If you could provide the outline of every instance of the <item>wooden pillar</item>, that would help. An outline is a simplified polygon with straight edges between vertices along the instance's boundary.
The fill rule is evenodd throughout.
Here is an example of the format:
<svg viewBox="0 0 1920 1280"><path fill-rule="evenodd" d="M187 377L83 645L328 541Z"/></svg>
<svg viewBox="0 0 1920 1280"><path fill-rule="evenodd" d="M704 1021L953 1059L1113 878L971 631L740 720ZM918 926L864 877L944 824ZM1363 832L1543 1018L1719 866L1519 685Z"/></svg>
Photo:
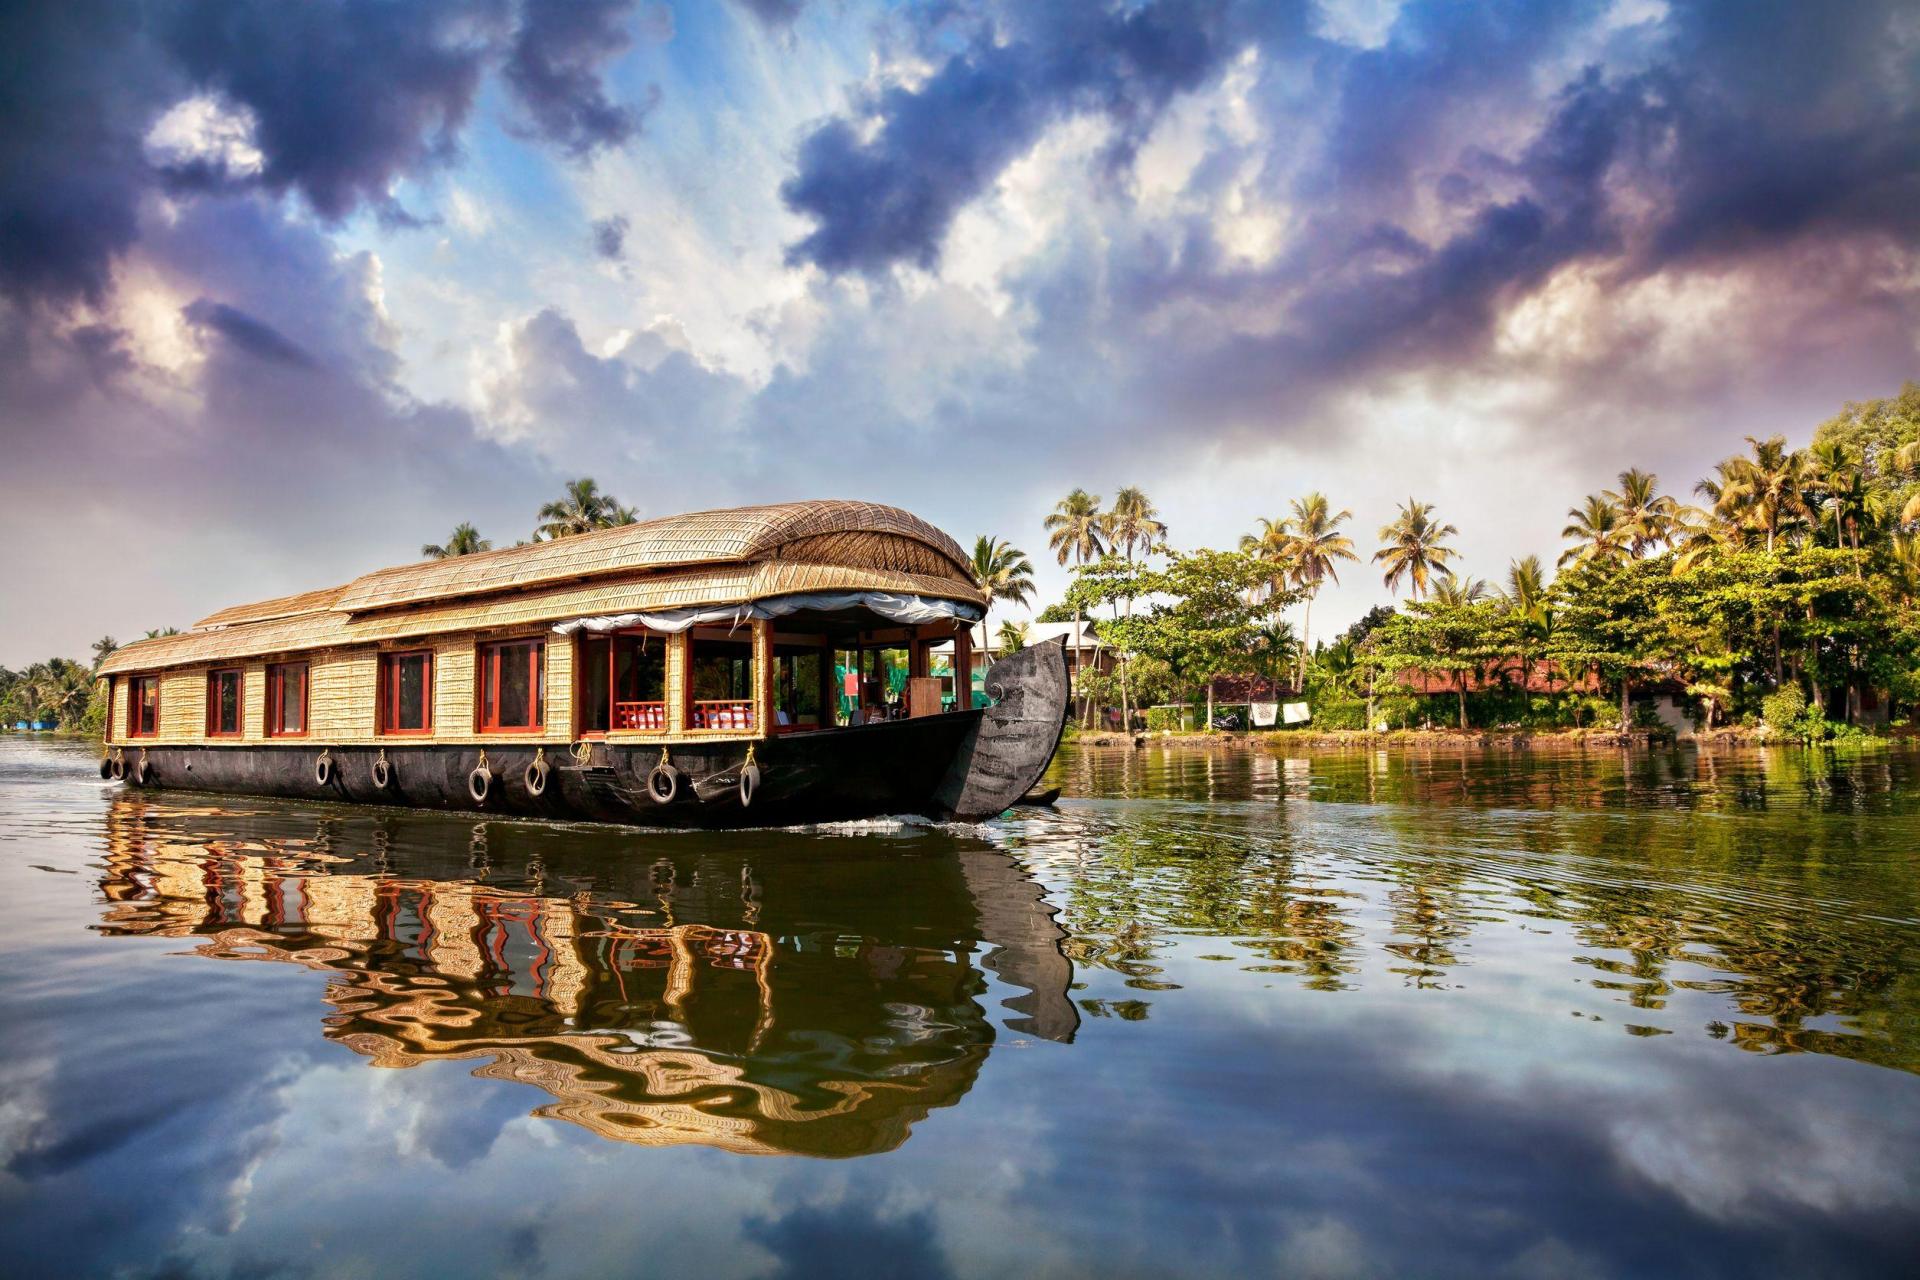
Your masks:
<svg viewBox="0 0 1920 1280"><path fill-rule="evenodd" d="M752 671L755 692L754 723L755 736L765 738L771 734L774 726L774 685L775 667L773 647L773 621L766 619L756 619L753 623L753 658Z"/></svg>
<svg viewBox="0 0 1920 1280"><path fill-rule="evenodd" d="M911 628L909 646L909 678L920 678L926 676L928 667L929 642L922 639L919 627Z"/></svg>
<svg viewBox="0 0 1920 1280"><path fill-rule="evenodd" d="M955 709L962 711L971 709L971 677L972 667L971 628L969 624L962 623L954 636L953 672L955 685Z"/></svg>
<svg viewBox="0 0 1920 1280"><path fill-rule="evenodd" d="M689 649L690 631L685 630L668 636L666 658L667 732L677 735L687 730L689 702L691 695L691 674L689 666Z"/></svg>

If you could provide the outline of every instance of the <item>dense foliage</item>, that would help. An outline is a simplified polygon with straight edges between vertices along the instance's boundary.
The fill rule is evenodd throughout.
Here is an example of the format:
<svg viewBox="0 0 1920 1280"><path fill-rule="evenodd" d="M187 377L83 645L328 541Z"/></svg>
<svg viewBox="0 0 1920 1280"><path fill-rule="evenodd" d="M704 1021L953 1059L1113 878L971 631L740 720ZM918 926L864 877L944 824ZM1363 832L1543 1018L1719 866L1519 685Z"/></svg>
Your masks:
<svg viewBox="0 0 1920 1280"><path fill-rule="evenodd" d="M1409 593L1401 608L1376 607L1331 643L1299 644L1283 613L1297 603L1304 633L1315 593L1342 560L1358 559L1337 526L1349 516L1316 493L1293 503L1290 517L1265 521L1232 552L1168 550L1163 528L1143 545L1106 536L1115 524L1082 489L1060 505L1049 527L1077 562L1075 586L1044 617L1110 612L1101 635L1120 657L1114 670L1082 679L1086 696L1112 703L1116 686L1136 685L1131 706L1151 705L1143 691L1185 701L1206 697L1216 676L1259 676L1284 693L1310 697L1319 728L1451 721L1460 727L1590 725L1628 727L1648 720L1635 695L1664 692L1706 729L1733 722L1767 726L1778 734L1817 739L1920 703L1920 384L1908 383L1896 397L1848 405L1798 450L1779 437L1753 439L1695 486L1693 505L1661 492L1658 476L1635 468L1570 508L1556 578L1534 556L1512 563L1500 590L1461 574L1451 525L1414 497L1401 504L1372 557L1388 587Z"/></svg>

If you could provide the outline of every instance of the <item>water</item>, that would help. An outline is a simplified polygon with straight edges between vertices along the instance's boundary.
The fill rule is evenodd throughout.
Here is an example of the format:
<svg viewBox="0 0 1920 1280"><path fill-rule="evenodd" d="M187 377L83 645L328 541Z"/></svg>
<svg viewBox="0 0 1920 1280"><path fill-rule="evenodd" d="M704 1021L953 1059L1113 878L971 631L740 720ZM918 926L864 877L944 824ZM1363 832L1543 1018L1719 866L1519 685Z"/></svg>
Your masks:
<svg viewBox="0 0 1920 1280"><path fill-rule="evenodd" d="M1763 753L1250 755L1090 750L1061 759L1062 806L967 829L890 824L826 831L680 836L115 790L98 782L85 750L0 739L0 1267L16 1276L730 1275L1889 1275L1920 1258L1920 755Z"/></svg>

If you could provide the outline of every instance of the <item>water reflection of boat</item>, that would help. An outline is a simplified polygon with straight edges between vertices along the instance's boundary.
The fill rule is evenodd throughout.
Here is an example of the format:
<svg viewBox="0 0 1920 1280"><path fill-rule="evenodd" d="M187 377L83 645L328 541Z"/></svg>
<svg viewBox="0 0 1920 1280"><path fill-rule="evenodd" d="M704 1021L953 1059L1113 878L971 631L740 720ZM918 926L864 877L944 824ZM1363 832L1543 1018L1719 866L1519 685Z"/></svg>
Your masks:
<svg viewBox="0 0 1920 1280"><path fill-rule="evenodd" d="M632 837L410 816L323 820L309 835L288 835L286 812L245 815L153 804L129 795L110 807L104 932L194 938L202 956L296 963L328 975L324 1035L386 1068L446 1060L479 1061L475 1075L537 1086L554 1098L534 1114L572 1121L604 1137L650 1145L697 1143L744 1154L859 1155L895 1148L930 1110L955 1104L970 1088L997 1034L982 1001L989 971L1008 987L1006 1028L1063 1042L1077 1029L1061 935L1035 883L998 849L933 830L911 836L812 842L800 837L669 838L636 860Z"/></svg>

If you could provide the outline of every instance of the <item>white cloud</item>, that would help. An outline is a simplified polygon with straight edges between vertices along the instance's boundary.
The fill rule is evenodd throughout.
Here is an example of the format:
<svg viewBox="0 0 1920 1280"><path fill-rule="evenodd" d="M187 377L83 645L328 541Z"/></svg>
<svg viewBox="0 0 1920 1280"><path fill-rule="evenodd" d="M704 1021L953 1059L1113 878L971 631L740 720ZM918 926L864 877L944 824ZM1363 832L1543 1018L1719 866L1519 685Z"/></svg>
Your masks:
<svg viewBox="0 0 1920 1280"><path fill-rule="evenodd" d="M256 122L250 110L235 107L212 95L198 95L181 100L156 120L143 140L148 159L159 166L175 168L200 164L236 179L260 174L265 160L255 141Z"/></svg>

